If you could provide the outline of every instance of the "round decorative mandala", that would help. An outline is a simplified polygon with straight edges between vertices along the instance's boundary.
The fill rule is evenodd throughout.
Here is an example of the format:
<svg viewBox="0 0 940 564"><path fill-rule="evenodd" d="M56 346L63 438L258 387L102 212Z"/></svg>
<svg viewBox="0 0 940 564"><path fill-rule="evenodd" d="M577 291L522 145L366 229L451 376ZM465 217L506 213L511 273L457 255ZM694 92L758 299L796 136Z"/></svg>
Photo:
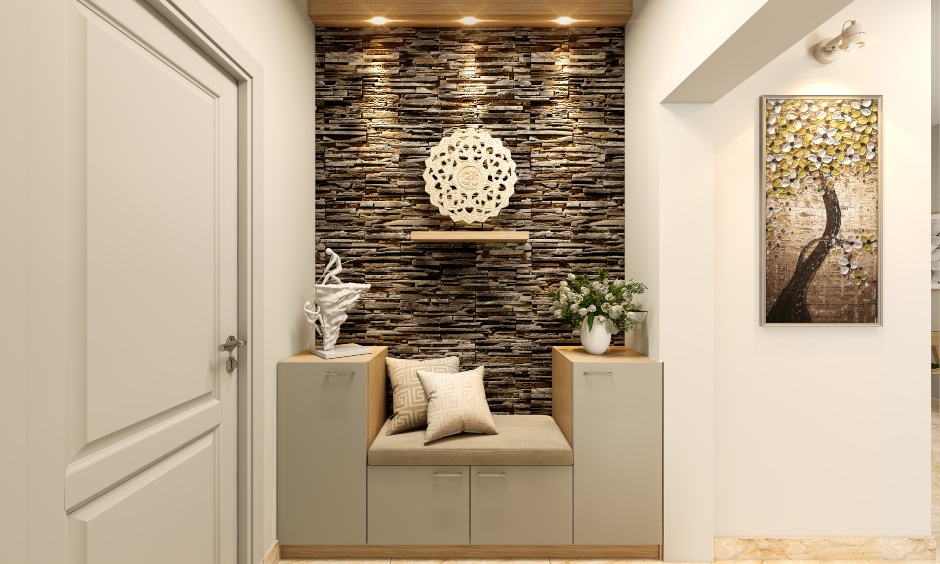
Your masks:
<svg viewBox="0 0 940 564"><path fill-rule="evenodd" d="M423 176L426 182L425 189L434 205L438 207L439 211L453 220L467 223L482 222L497 215L509 203L517 178L510 151L504 147L499 139L495 139L486 131L476 128L467 128L458 130L446 137L431 151L431 155L426 161L426 170Z"/></svg>

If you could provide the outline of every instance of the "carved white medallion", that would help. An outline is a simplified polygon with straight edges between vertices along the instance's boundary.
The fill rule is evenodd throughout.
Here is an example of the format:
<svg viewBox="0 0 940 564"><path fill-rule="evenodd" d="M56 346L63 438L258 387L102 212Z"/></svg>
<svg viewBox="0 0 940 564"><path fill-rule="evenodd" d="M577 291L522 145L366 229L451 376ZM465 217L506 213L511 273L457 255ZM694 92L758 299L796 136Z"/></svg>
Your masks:
<svg viewBox="0 0 940 564"><path fill-rule="evenodd" d="M426 170L423 176L426 182L426 190L432 202L442 214L454 220L467 223L482 222L497 215L509 203L517 178L510 151L504 147L499 139L495 139L487 132L478 128L466 128L458 130L446 137L431 151L431 155L426 161Z"/></svg>

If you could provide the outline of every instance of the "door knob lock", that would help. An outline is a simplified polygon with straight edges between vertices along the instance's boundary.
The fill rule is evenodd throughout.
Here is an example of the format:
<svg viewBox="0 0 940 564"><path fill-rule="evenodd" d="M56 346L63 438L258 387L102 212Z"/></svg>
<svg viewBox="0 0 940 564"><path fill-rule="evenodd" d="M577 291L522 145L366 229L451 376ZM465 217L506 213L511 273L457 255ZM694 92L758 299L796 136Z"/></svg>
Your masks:
<svg viewBox="0 0 940 564"><path fill-rule="evenodd" d="M246 341L243 339L236 339L236 337L231 335L227 338L226 342L218 346L218 350L227 352L229 356L226 361L226 371L231 374L238 367L238 361L234 358L233 353L236 348L240 348L246 346Z"/></svg>

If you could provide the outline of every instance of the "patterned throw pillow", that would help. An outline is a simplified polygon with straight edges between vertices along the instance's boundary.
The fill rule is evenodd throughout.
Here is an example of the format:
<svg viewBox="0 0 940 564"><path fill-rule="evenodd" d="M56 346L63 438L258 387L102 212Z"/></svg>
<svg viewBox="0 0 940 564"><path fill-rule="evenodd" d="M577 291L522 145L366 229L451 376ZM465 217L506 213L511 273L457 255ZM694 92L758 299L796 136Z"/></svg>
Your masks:
<svg viewBox="0 0 940 564"><path fill-rule="evenodd" d="M386 359L387 372L392 387L393 405L393 414L386 434L391 435L426 426L427 422L427 398L416 373L419 369L434 372L456 373L459 369L459 357L454 356L441 358L422 360L410 360L390 358Z"/></svg>
<svg viewBox="0 0 940 564"><path fill-rule="evenodd" d="M425 444L444 437L464 432L475 433L498 434L495 424L486 400L483 382L484 366L472 370L453 374L437 373L420 370L416 372L428 398L428 411L427 415L428 425L425 438Z"/></svg>

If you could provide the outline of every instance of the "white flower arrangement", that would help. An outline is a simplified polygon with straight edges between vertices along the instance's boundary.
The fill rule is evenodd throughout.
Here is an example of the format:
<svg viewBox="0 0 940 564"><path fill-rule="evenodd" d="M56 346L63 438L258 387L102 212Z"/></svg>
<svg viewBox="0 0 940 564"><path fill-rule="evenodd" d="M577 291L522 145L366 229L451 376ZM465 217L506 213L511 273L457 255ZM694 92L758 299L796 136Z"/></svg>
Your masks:
<svg viewBox="0 0 940 564"><path fill-rule="evenodd" d="M631 280L624 282L619 279L611 279L607 270L599 269L595 280L590 280L587 275L568 274L567 280L560 282L558 290L549 292L554 301L552 308L553 315L558 318L573 329L579 329L586 318L589 331L595 322L604 324L611 334L615 334L620 330L628 331L634 329L634 321L628 313L641 310L639 305L633 302L634 296L644 293L647 288L645 284Z"/></svg>

